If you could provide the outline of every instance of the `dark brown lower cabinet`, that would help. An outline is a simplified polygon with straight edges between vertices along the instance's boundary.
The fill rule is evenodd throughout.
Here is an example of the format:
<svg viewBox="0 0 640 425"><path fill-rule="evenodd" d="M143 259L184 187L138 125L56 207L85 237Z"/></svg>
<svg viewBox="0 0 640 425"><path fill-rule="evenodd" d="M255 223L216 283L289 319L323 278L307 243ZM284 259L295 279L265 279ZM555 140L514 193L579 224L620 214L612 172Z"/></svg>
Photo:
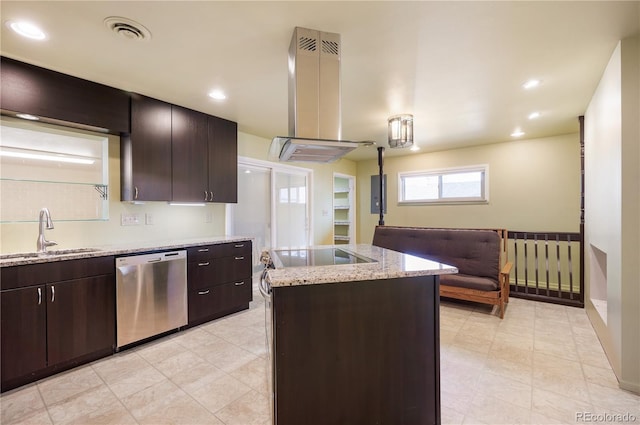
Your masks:
<svg viewBox="0 0 640 425"><path fill-rule="evenodd" d="M273 378L274 384L274 425L382 424L440 424L439 329L439 283L437 275L380 280L281 287L272 288L272 315L274 334Z"/></svg>
<svg viewBox="0 0 640 425"><path fill-rule="evenodd" d="M188 324L192 326L249 308L249 304L252 299L252 241L241 241L234 243L192 247L187 250L188 304Z"/></svg>
<svg viewBox="0 0 640 425"><path fill-rule="evenodd" d="M20 377L27 376L47 366L46 323L46 310L45 285L40 286L2 291L0 295L1 311L1 339L0 343L1 357L1 377L4 390L4 382L10 382Z"/></svg>
<svg viewBox="0 0 640 425"><path fill-rule="evenodd" d="M248 308L248 305L251 299L251 278L246 279L201 289L191 290L189 294L188 310L189 324L193 325L207 321L238 311Z"/></svg>
<svg viewBox="0 0 640 425"><path fill-rule="evenodd" d="M48 361L50 365L58 364L69 361L87 354L104 350L111 350L115 340L115 307L113 275L107 275L74 280L47 285L47 327Z"/></svg>
<svg viewBox="0 0 640 425"><path fill-rule="evenodd" d="M30 266L15 266L1 269L2 287L0 294L1 312L0 310L1 390L5 391L63 370L112 354L115 347L115 290L114 259L106 258L46 263ZM43 283L55 277L67 279L49 283ZM109 274L91 275L105 272Z"/></svg>

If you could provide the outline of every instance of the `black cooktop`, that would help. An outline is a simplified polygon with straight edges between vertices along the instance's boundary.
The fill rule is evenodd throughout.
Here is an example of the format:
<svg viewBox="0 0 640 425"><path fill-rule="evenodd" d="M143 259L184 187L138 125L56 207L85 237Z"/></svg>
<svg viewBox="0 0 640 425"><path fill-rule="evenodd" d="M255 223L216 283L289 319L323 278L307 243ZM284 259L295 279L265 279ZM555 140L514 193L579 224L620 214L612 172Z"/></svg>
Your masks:
<svg viewBox="0 0 640 425"><path fill-rule="evenodd" d="M274 252L278 257L284 267L318 266L367 263L376 261L366 257L358 256L338 248L320 248L318 249L295 249L275 250Z"/></svg>

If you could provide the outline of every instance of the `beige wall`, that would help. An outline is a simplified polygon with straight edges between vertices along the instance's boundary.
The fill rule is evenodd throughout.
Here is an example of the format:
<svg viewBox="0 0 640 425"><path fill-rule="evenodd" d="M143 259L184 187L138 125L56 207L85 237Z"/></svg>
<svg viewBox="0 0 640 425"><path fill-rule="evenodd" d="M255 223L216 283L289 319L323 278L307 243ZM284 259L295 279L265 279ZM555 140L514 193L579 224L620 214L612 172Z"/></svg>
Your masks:
<svg viewBox="0 0 640 425"><path fill-rule="evenodd" d="M385 217L385 225L402 225L483 228L506 228L510 230L575 232L579 231L580 175L580 150L578 133L545 138L506 142L482 146L398 157L385 157L385 173L388 179L387 200L388 211ZM416 206L398 205L398 173L402 172L470 166L470 165L489 164L489 202L485 204L455 205L422 205ZM379 218L377 214L370 214L370 176L378 173L377 160L358 162L357 188L358 200L358 242L370 243Z"/></svg>
<svg viewBox="0 0 640 425"><path fill-rule="evenodd" d="M585 264L586 306L587 312L616 374L622 388L640 393L640 266L640 196L638 188L640 163L640 48L638 36L621 41L613 53L585 114ZM606 254L606 286L601 288L594 268L593 247ZM599 313L591 299L593 292L606 294L606 315Z"/></svg>

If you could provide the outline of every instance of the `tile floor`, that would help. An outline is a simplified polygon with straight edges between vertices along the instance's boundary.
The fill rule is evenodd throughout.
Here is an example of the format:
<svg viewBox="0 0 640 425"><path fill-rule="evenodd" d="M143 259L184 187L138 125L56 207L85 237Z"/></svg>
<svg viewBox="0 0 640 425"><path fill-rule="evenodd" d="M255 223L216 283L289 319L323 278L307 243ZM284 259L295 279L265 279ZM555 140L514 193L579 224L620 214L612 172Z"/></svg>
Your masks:
<svg viewBox="0 0 640 425"><path fill-rule="evenodd" d="M0 397L1 424L225 424L230 425L269 424L265 361L264 306L260 295L256 291L249 310L181 332L6 393ZM619 389L614 375L584 310L512 298L503 321L490 313L490 307L467 303L443 302L441 310L441 391L443 424L530 424L587 423L587 414L627 414L628 423L640 423L640 397ZM603 422L611 423L613 416L607 416Z"/></svg>

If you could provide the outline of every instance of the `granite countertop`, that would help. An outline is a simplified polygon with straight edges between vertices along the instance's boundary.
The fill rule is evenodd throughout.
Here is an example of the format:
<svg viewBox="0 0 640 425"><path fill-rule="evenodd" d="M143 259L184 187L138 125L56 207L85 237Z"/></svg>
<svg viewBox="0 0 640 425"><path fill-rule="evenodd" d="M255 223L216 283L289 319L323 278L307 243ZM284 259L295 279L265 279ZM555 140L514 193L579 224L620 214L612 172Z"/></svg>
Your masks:
<svg viewBox="0 0 640 425"><path fill-rule="evenodd" d="M229 243L242 241L253 240L251 237L235 236L217 236L215 237L191 238L142 242L132 242L120 244L102 245L97 245L85 248L67 249L61 246L57 246L50 249L44 254L39 254L35 252L8 254L4 254L0 255L0 267L5 267L77 259L98 257L105 256L113 256L126 255L154 251L162 251L176 249L182 249L195 246Z"/></svg>
<svg viewBox="0 0 640 425"><path fill-rule="evenodd" d="M281 287L301 285L336 283L354 281L387 279L404 277L423 276L458 273L458 269L452 266L387 249L367 244L359 244L355 245L332 245L311 247L307 249L338 248L350 253L376 260L375 262L365 263L318 266L304 266L279 268L277 256L272 255L276 268L268 271L266 279L272 287Z"/></svg>

